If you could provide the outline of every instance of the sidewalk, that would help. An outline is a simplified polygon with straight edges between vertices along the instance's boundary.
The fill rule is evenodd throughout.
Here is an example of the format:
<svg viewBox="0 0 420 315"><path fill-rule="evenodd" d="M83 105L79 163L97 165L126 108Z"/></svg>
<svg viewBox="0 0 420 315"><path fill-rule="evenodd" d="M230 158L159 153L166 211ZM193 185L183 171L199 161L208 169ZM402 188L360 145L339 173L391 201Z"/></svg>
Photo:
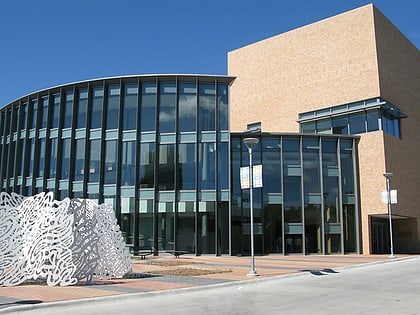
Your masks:
<svg viewBox="0 0 420 315"><path fill-rule="evenodd" d="M201 286L242 280L251 281L258 279L302 272L310 272L315 275L319 275L334 272L339 268L369 263L381 262L390 260L387 255L345 255L323 256L314 255L306 256L284 256L276 255L255 257L255 268L259 277L250 277L246 275L251 269L251 258L226 256L219 257L211 256L182 256L178 258L167 255L154 257L149 255L144 261L133 257L133 274L131 278L105 280L95 279L88 285L82 282L75 286L59 287L51 287L39 282L31 282L13 287L0 287L0 310L13 306L44 303L58 301L76 300L97 297L102 297L134 293L149 292ZM397 258L404 258L400 254Z"/></svg>

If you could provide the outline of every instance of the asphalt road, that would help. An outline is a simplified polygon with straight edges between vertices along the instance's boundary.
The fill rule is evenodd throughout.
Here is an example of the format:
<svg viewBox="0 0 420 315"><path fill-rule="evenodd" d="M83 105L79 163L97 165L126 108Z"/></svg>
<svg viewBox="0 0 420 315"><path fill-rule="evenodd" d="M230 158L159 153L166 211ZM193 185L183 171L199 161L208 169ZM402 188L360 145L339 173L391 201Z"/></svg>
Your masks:
<svg viewBox="0 0 420 315"><path fill-rule="evenodd" d="M218 314L341 314L420 314L420 256L411 258L390 260L386 262L333 270L313 270L299 274L267 279L258 279L214 286L153 293L127 295L116 297L95 299L27 306L18 309L12 308L0 311L0 313L27 314L58 314L62 315L73 314L81 315L88 314L92 315L121 314Z"/></svg>

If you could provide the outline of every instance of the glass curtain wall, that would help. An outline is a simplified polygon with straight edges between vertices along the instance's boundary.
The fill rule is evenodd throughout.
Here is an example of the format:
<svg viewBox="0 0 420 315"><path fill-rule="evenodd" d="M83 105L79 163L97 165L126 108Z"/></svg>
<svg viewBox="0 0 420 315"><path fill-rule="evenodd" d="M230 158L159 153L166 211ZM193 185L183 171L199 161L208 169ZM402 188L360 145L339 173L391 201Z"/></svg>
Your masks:
<svg viewBox="0 0 420 315"><path fill-rule="evenodd" d="M262 235L263 247L255 246L255 253L260 254L276 253L287 254L327 254L360 252L359 244L359 221L355 174L355 140L324 136L297 136L265 135L261 136L257 134L262 148L257 147L252 152L258 156L252 161L256 165L260 153L263 170L263 189L254 189L255 228L255 245ZM249 189L241 189L239 179L240 166L249 166L248 152L242 148L242 139L250 135L233 135L231 150L232 164L231 168L232 188L231 194L232 232L232 254L249 254ZM259 197L262 191L263 211L260 213ZM257 225L262 222L262 229Z"/></svg>
<svg viewBox="0 0 420 315"><path fill-rule="evenodd" d="M55 191L57 199L79 197L107 203L114 207L117 218L128 244L135 246L152 246L156 249L165 250L177 249L199 254L227 254L230 249L230 206L229 147L228 87L233 78L210 76L166 76L137 76L88 81L52 88L23 98L1 110L0 122L1 180L4 190L21 192L28 195L41 191Z"/></svg>

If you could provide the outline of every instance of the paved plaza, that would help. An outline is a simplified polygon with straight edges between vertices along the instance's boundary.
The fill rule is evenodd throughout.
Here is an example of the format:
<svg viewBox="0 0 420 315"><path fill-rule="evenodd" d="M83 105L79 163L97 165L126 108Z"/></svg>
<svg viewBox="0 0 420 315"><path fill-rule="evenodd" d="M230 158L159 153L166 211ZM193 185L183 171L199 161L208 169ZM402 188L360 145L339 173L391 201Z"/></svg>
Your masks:
<svg viewBox="0 0 420 315"><path fill-rule="evenodd" d="M302 256L285 256L279 255L259 256L255 257L255 266L258 276L253 278L246 275L251 269L251 257L211 256L193 256L185 255L178 258L168 255L163 256L149 256L145 259L133 258L133 275L127 278L106 280L95 279L89 284L82 282L75 286L59 287L60 286L50 287L41 282L34 281L13 287L0 287L0 312L27 306L62 301L66 301L113 296L136 293L143 293L213 285L222 283L242 281L255 281L259 279L298 273L310 273L314 275L319 275L337 272L340 268L385 262L391 260L385 255L340 255L320 256L316 255ZM398 259L403 259L408 256L399 256Z"/></svg>

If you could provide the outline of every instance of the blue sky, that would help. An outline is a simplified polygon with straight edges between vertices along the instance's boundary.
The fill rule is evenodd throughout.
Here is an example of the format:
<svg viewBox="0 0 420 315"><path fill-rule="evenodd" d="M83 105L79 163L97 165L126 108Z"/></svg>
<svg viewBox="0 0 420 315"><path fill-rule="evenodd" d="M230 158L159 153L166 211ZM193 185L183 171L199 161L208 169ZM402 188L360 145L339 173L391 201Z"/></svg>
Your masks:
<svg viewBox="0 0 420 315"><path fill-rule="evenodd" d="M227 74L227 52L266 38L373 2L416 46L420 48L420 0L379 0L375 1L347 0L216 0L209 1L191 0L162 0L158 1L130 0L1 0L0 5L0 108L20 97L35 91L62 84L81 80L120 75L156 73L178 73Z"/></svg>

